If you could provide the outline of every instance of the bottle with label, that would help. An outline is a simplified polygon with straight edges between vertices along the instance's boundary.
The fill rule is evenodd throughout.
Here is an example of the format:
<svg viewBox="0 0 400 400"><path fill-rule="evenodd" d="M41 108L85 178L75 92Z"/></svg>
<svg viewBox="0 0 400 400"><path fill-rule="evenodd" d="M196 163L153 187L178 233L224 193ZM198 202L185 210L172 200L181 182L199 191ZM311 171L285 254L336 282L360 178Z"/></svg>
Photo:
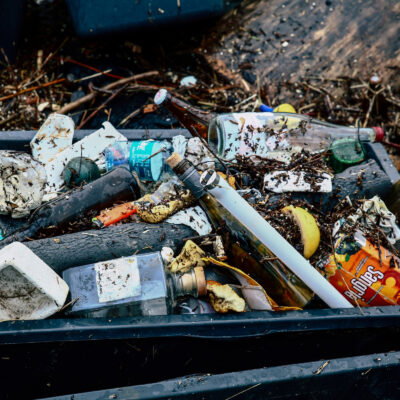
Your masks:
<svg viewBox="0 0 400 400"><path fill-rule="evenodd" d="M173 312L177 304L177 299L184 296L198 297L206 295L206 283L203 267L197 267L182 275L174 274L165 272L160 252L155 252L134 256L126 257L68 269L63 274L63 279L69 284L72 300L78 299L71 307L69 313L86 318L97 317L115 317L149 315L166 315Z"/></svg>
<svg viewBox="0 0 400 400"><path fill-rule="evenodd" d="M207 171L203 173L201 182L200 175L188 161L183 159L179 154L173 153L167 162L185 185L199 201L215 226L226 226L232 236L263 265L263 270L259 273L264 276L263 281L269 285L264 288L279 305L303 307L313 296L313 291L332 308L347 308L352 307L350 303L314 269L308 261L299 253L253 208L222 178L214 171ZM245 270L246 265L240 265L241 269Z"/></svg>
<svg viewBox="0 0 400 400"><path fill-rule="evenodd" d="M305 149L310 152L320 152L328 150L334 140L344 138L355 138L361 141L377 142L383 139L384 133L381 127L365 128L356 128L337 125L314 119L306 115L284 112L261 112L231 113L218 115L211 113L200 112L200 110L189 105L175 98L164 89L160 89L155 96L155 103L165 105L170 111L177 109L173 104L178 100L181 108L185 108L185 120L176 111L175 114L185 127L189 128L194 122L199 123L204 127L203 131L208 129L208 141L210 146L221 157L228 160L232 160L238 155L254 155L286 161L285 155Z"/></svg>
<svg viewBox="0 0 400 400"><path fill-rule="evenodd" d="M106 169L109 171L120 165L124 165L129 166L129 169L136 172L141 180L152 181L158 181L161 175L166 169L165 159L169 156L169 143L151 140L141 140L129 142L119 141L110 146L105 149Z"/></svg>

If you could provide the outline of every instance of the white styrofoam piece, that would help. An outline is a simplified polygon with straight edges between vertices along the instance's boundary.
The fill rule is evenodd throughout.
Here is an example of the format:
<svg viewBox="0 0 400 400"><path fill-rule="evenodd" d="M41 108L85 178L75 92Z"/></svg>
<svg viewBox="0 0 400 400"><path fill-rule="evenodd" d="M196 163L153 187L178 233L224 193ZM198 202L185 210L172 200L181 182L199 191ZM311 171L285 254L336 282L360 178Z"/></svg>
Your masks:
<svg viewBox="0 0 400 400"><path fill-rule="evenodd" d="M332 190L332 177L327 173L318 174L319 182L315 183L314 187L309 183L306 180L308 173L303 171L274 171L264 175L264 185L266 189L275 193L292 192L313 192L330 193Z"/></svg>
<svg viewBox="0 0 400 400"><path fill-rule="evenodd" d="M74 144L60 153L50 162L45 165L47 176L47 185L45 189L46 195L45 193L44 200L46 201L54 198L65 183L62 177L62 173L65 166L70 160L76 157L86 157L91 159L96 162L101 156L106 147L118 141L127 141L127 138L117 131L110 122L104 122L102 128L89 135Z"/></svg>
<svg viewBox="0 0 400 400"><path fill-rule="evenodd" d="M0 252L0 320L14 320L43 319L57 312L63 305L66 299L69 289L65 281L59 276L44 262L27 247L23 244L19 242L15 242L3 248Z"/></svg>
<svg viewBox="0 0 400 400"><path fill-rule="evenodd" d="M52 160L56 155L72 145L74 130L74 122L70 117L60 114L54 113L49 116L32 139L30 143L33 158L43 164L45 164Z"/></svg>
<svg viewBox="0 0 400 400"><path fill-rule="evenodd" d="M173 224L181 224L186 225L190 227L197 232L200 236L209 234L212 230L212 227L205 212L204 212L200 206L196 206L178 212L167 219L166 222Z"/></svg>

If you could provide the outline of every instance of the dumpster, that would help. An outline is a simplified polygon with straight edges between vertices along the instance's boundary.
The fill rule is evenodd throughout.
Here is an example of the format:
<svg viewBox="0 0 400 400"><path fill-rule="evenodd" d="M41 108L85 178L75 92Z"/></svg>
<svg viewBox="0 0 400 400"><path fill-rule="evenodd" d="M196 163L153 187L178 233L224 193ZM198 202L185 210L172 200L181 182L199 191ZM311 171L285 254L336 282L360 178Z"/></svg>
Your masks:
<svg viewBox="0 0 400 400"><path fill-rule="evenodd" d="M13 398L56 396L74 392L78 393L107 388L146 384L189 374L206 373L219 374L256 368L271 367L330 358L359 356L365 354L398 350L397 339L400 329L400 310L398 306L340 309L310 309L281 312L260 311L234 314L170 315L110 318L67 318L63 316L40 320L3 322L0 326L0 344L3 391ZM400 177L382 145L378 143L367 143L368 158L374 159L394 184ZM190 132L183 130L120 130L128 140L150 138L163 141L179 134L190 138ZM0 149L26 150L35 132L3 132L0 138ZM92 131L76 131L74 138L75 142L85 137ZM25 371L26 385L17 385L21 371ZM43 368L36 368L39 360Z"/></svg>
<svg viewBox="0 0 400 400"><path fill-rule="evenodd" d="M199 374L150 384L73 394L50 398L54 400L79 400L136 399L150 400L175 399L199 399L203 400L240 398L241 399L289 399L295 398L331 399L356 397L369 399L382 398L393 399L398 397L400 393L400 388L397 377L400 366L400 352L390 352L365 355L352 357L331 359L266 368L247 370L231 373L213 375L209 374Z"/></svg>

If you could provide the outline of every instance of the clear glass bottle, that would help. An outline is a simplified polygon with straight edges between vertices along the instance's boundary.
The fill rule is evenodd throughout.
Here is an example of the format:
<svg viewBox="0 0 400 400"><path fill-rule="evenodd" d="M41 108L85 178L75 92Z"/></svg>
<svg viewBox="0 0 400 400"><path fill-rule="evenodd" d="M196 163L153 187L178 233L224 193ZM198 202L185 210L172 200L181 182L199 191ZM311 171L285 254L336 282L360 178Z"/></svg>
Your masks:
<svg viewBox="0 0 400 400"><path fill-rule="evenodd" d="M154 181L158 181L163 172L165 172L167 166L164 160L169 157L171 145L165 141L143 140L130 142L119 141L108 147L105 150L106 170L109 171L120 165L125 165L129 166L130 170L136 172L141 180Z"/></svg>
<svg viewBox="0 0 400 400"><path fill-rule="evenodd" d="M228 160L234 159L236 155L252 155L287 160L286 154L304 149L311 152L319 152L328 150L334 140L348 137L357 138L361 141L369 141L374 142L383 140L384 133L381 127L365 128L357 128L337 125L314 119L306 115L284 112L257 112L218 114L203 111L173 96L166 89L161 89L156 94L154 100L156 104L163 105L174 114L187 129L193 133L193 128L204 137L208 137L209 144L217 153L221 157Z"/></svg>
<svg viewBox="0 0 400 400"><path fill-rule="evenodd" d="M63 277L69 286L72 300L78 299L71 307L69 313L75 315L88 318L97 317L117 317L143 315L166 315L173 312L177 304L177 299L183 296L189 296L198 297L206 294L206 287L204 271L202 267L197 267L185 274L181 275L165 272L163 262L159 252L154 252L141 255L126 257L68 269L63 273Z"/></svg>
<svg viewBox="0 0 400 400"><path fill-rule="evenodd" d="M237 266L261 280L268 294L280 305L303 307L313 296L313 291L330 306L336 308L342 307L346 308L352 307L350 303L319 274L303 256L299 253L266 221L223 179L214 171L205 171L201 177L205 179L202 185L200 175L188 161L183 159L179 154L174 153L167 161L173 170L184 184L193 194L207 213L215 227L226 226L233 238L256 259L263 267L261 271L246 271L247 264Z"/></svg>
<svg viewBox="0 0 400 400"><path fill-rule="evenodd" d="M377 127L369 128L356 128L337 125L314 119L306 115L274 112L263 112L261 113L236 113L219 115L211 121L208 133L209 144L221 157L229 160L234 159L236 155L258 155L264 157L274 157L274 153L299 151L303 149L312 152L319 152L328 150L334 140L344 138L358 138L361 142L366 141L374 142L382 140L384 135L382 128Z"/></svg>

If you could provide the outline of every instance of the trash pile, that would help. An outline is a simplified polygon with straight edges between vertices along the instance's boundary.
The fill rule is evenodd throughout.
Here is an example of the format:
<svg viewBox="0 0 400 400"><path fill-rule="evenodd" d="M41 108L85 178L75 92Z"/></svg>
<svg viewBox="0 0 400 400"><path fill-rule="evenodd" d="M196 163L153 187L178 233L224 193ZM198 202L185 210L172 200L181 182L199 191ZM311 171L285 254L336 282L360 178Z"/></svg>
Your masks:
<svg viewBox="0 0 400 400"><path fill-rule="evenodd" d="M363 128L339 126L296 113L292 106L284 105L272 110L262 106L260 112L216 114L196 108L161 88L154 98L155 105L168 109L192 135L176 135L164 140L129 140L109 122L78 141L74 140L75 126L71 117L52 113L30 141L30 153L0 149L0 256L0 312L3 320L47 318L52 315L87 318L144 315L234 313L253 311L277 311L319 307L344 308L400 304L400 230L397 224L396 187L372 155L371 148L385 136L381 127Z"/></svg>

